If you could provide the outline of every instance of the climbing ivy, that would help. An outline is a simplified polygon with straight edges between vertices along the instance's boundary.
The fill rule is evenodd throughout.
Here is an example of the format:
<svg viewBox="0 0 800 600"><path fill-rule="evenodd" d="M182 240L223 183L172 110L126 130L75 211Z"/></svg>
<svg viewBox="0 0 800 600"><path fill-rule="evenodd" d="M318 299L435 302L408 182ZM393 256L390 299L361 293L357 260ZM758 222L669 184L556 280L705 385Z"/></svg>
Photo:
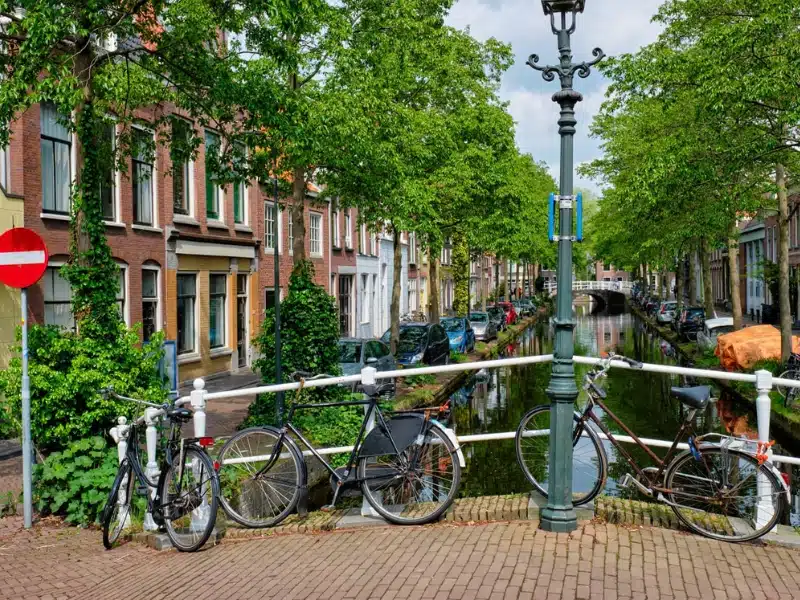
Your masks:
<svg viewBox="0 0 800 600"><path fill-rule="evenodd" d="M457 315L465 317L469 309L469 282L470 278L469 257L469 252L466 238L463 234L458 233L453 236L452 271L454 283L454 291L453 308Z"/></svg>

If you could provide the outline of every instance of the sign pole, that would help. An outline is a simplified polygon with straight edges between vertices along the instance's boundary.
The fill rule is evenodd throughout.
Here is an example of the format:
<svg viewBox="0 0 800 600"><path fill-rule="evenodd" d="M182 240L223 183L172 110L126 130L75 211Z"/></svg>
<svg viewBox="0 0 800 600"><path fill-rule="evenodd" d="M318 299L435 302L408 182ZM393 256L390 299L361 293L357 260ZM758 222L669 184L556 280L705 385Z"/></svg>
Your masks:
<svg viewBox="0 0 800 600"><path fill-rule="evenodd" d="M22 325L22 386L21 390L22 408L22 443L23 465L23 503L24 527L28 529L32 527L32 455L30 401L30 379L28 373L28 327L27 288L21 288Z"/></svg>

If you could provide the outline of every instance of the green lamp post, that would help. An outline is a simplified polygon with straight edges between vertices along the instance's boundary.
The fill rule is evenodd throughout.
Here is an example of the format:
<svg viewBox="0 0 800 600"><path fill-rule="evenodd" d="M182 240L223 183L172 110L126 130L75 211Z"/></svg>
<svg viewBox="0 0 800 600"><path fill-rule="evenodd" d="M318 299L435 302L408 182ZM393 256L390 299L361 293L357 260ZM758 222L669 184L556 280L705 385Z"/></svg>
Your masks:
<svg viewBox="0 0 800 600"><path fill-rule="evenodd" d="M573 64L570 43L571 34L575 31L576 15L584 10L585 0L542 0L544 14L550 16L552 32L557 36L560 59L558 66L539 66L539 56L532 54L526 63L542 73L544 80L551 82L558 75L562 89L554 94L553 101L560 105L559 132L561 139L560 174L560 191L557 201L559 220L558 234L554 237L558 244L557 287L554 358L551 379L547 392L551 400L551 430L549 454L549 480L547 505L541 514L540 525L545 531L566 532L576 529L577 522L572 500L573 423L574 404L578 394L573 363L572 277L573 165L573 142L576 124L575 105L584 98L572 88L575 73L583 79L589 76L591 67L600 61L605 55L598 47L593 50L594 61Z"/></svg>

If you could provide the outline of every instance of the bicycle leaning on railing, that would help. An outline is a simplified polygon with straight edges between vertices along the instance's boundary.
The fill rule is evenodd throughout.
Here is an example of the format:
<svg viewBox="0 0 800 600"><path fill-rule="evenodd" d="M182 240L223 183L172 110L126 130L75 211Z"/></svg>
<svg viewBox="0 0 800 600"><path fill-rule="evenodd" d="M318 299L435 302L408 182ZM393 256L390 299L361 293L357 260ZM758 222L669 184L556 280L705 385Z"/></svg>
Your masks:
<svg viewBox="0 0 800 600"><path fill-rule="evenodd" d="M130 526L135 492L143 493L147 499L147 509L156 525L165 530L174 546L181 551L196 551L206 543L214 528L219 498L219 483L214 465L205 448L213 445L213 438L181 438L181 425L190 421L193 415L191 410L168 404L158 404L121 396L108 387L100 392L104 395L158 409L170 423L170 433L160 467L160 476L155 482L149 478L141 464L138 439L139 429L145 418L140 416L130 425L126 435L128 442L124 458L121 462L102 515L104 546L109 550L118 541L122 532ZM148 493L151 487L155 489L155 495Z"/></svg>
<svg viewBox="0 0 800 600"><path fill-rule="evenodd" d="M661 459L605 406L606 392L597 382L607 374L613 360L623 361L634 367L642 367L641 363L619 356L611 355L596 365L584 378L589 400L583 412L574 412L573 457L573 505L586 504L601 492L608 476L608 459L600 436L588 423L593 422L634 470L634 475L628 474L617 483L621 487L633 486L643 493L670 506L684 525L703 536L726 541L746 541L758 538L773 529L789 499L788 492L777 469L769 462L767 453L769 445L715 434L696 437L693 428L695 414L706 407L710 399L710 387L671 388L672 394L690 409L668 453ZM531 410L522 419L515 438L518 461L527 478L540 493L547 496L549 475L550 405L542 405ZM650 457L657 466L641 468L596 414L595 406L616 424ZM687 434L689 450L678 453L678 444ZM752 453L744 450L755 445Z"/></svg>
<svg viewBox="0 0 800 600"><path fill-rule="evenodd" d="M785 408L796 409L800 409L800 388L777 385L776 389L784 399ZM787 370L779 375L780 379L800 380L800 354L792 353L787 363Z"/></svg>
<svg viewBox="0 0 800 600"><path fill-rule="evenodd" d="M267 527L277 525L295 509L302 495L307 493L307 469L302 453L292 436L296 437L330 473L333 487L333 501L322 510L331 510L345 488L359 487L373 509L390 523L418 525L435 521L445 512L457 494L461 473L458 451L442 425L431 416L439 410L396 412L387 421L378 404L377 386L365 382L363 386L367 399L360 401L308 404L301 404L304 381L332 376L298 373L303 376L284 425L280 428L268 426L248 428L238 433L225 444L217 459L223 490L221 502L226 513L234 520L247 527ZM346 467L334 469L291 422L295 411L347 406L366 406L365 415ZM367 425L374 416L375 427L367 433Z"/></svg>

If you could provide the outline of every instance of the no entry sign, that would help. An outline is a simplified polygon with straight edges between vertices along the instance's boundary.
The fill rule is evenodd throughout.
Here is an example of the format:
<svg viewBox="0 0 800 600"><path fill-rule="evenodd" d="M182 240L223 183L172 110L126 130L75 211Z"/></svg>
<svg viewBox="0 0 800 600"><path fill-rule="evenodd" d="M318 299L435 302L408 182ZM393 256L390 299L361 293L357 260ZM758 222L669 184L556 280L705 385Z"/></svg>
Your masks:
<svg viewBox="0 0 800 600"><path fill-rule="evenodd" d="M44 242L38 234L28 228L13 228L0 235L0 282L15 288L26 288L36 283L43 275L47 267L49 255Z"/></svg>

